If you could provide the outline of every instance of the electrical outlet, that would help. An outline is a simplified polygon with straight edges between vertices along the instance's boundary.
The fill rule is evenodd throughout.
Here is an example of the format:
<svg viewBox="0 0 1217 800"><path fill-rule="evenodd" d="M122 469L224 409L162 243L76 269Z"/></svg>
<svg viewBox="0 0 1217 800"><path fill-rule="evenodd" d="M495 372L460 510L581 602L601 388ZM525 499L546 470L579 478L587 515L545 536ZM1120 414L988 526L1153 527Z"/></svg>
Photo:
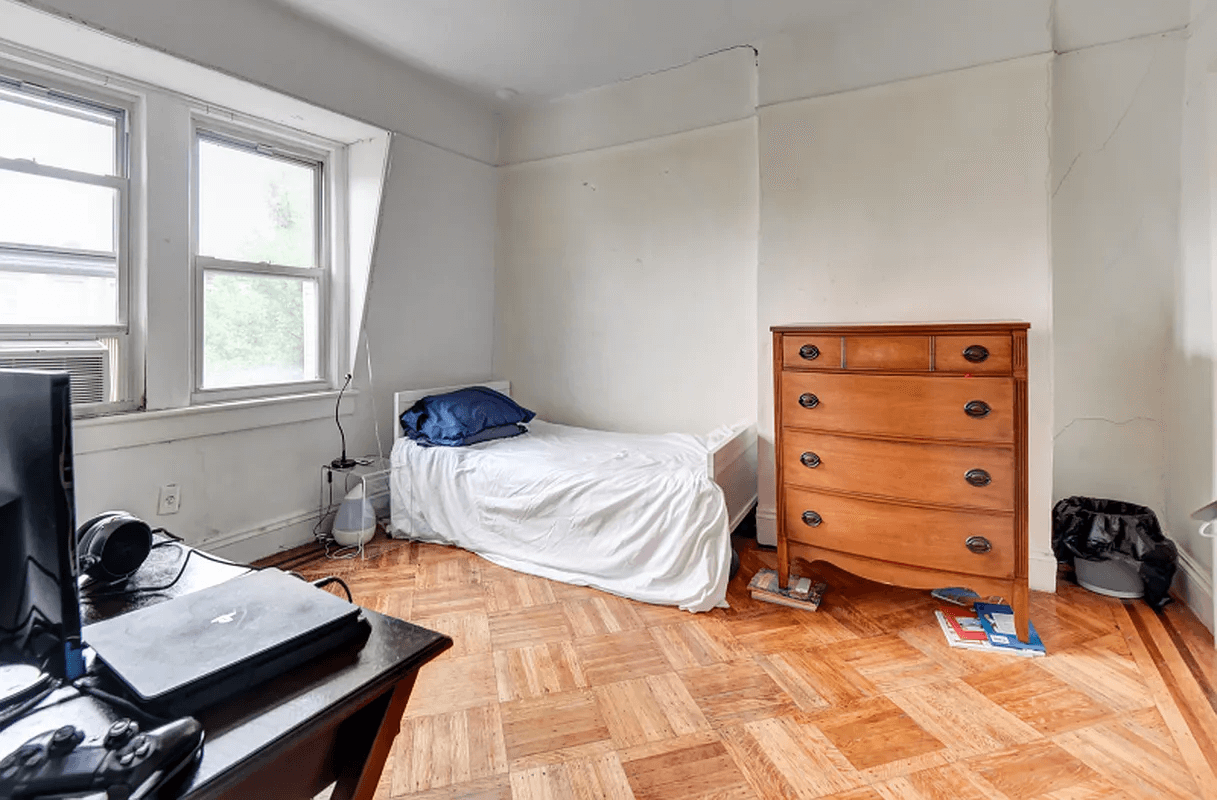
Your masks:
<svg viewBox="0 0 1217 800"><path fill-rule="evenodd" d="M180 491L177 484L166 484L161 487L159 492L158 509L158 515L169 515L178 513L180 506Z"/></svg>

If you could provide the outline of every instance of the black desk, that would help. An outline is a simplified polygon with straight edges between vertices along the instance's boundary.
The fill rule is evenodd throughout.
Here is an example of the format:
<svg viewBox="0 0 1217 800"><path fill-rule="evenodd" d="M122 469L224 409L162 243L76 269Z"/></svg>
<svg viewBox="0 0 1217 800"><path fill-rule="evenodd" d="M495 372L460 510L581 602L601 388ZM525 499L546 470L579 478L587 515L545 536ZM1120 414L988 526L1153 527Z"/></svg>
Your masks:
<svg viewBox="0 0 1217 800"><path fill-rule="evenodd" d="M419 668L453 644L447 636L364 609L372 630L362 649L342 648L293 672L257 686L197 715L207 734L202 762L179 796L191 800L206 798L311 798L336 780L332 800L372 800ZM91 739L104 733L112 721L127 715L67 688L56 692L37 710L0 733L0 754L8 753L33 736L69 722L83 729ZM82 602L82 614L89 623L225 581L244 572L243 568L218 564L193 556L181 581L168 591L128 601ZM156 549L136 578L141 585L161 586L176 574L177 546Z"/></svg>

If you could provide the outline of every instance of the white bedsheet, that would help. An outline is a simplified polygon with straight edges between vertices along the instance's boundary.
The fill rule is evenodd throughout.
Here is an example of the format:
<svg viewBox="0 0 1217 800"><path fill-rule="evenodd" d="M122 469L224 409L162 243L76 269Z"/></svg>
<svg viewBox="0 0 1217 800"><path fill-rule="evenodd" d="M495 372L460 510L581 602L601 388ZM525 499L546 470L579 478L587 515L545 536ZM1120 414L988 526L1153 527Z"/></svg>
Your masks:
<svg viewBox="0 0 1217 800"><path fill-rule="evenodd" d="M525 435L460 448L424 447L402 437L392 451L391 506L393 536L460 546L504 567L572 584L588 586L645 602L670 605L697 612L724 605L731 555L726 506L721 490L706 473L708 447L723 431L702 437L681 434L643 435L595 431L532 420Z"/></svg>

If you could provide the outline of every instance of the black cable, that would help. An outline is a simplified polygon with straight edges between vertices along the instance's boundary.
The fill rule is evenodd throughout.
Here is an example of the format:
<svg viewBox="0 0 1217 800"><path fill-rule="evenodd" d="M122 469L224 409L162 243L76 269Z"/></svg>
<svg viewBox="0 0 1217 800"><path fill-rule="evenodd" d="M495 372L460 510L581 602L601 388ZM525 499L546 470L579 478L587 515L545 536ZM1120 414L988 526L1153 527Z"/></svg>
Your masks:
<svg viewBox="0 0 1217 800"><path fill-rule="evenodd" d="M314 582L313 585L318 588L323 588L328 585L335 583L339 584L344 590L347 596L348 601L353 603L353 595L348 585L340 577L334 576L330 576Z"/></svg>
<svg viewBox="0 0 1217 800"><path fill-rule="evenodd" d="M165 528L161 527L151 529L153 534L159 533L176 542L183 542L182 538L174 534Z"/></svg>
<svg viewBox="0 0 1217 800"><path fill-rule="evenodd" d="M204 559L228 566L242 567L251 572L260 569L250 565L242 564L208 554L200 550L188 547L179 541L166 541L154 544L153 548L170 545L175 545L185 552L185 556L182 561L179 570L172 580L160 586L148 587L135 587L112 591L84 593L84 597L89 600L106 599L117 597L128 597L140 594L160 592L172 588L181 580L187 568L190 558L196 555Z"/></svg>
<svg viewBox="0 0 1217 800"><path fill-rule="evenodd" d="M32 669L37 669L40 673L38 678L29 685L19 689L0 700L0 714L4 713L7 708L25 701L33 694L39 692L50 682L54 680L54 676L45 672L45 665L49 663L49 658L41 668L36 668L31 664L25 664L20 661L14 661L5 665L12 667L28 666Z"/></svg>
<svg viewBox="0 0 1217 800"><path fill-rule="evenodd" d="M50 685L45 687L37 693L22 703L12 706L0 715L0 730L6 728L31 709L37 705L59 687L59 682L55 681Z"/></svg>
<svg viewBox="0 0 1217 800"><path fill-rule="evenodd" d="M146 726L149 721L158 726L170 722L169 718L156 715L126 699L98 688L88 682L94 679L91 675L69 683L47 676L43 679L51 681L51 686L39 691L38 695L27 700L18 707L6 710L0 714L0 730L4 729L26 713L34 709L56 690L69 686L82 695L87 695L112 706L120 708L132 718L139 721ZM44 706L43 710L75 700L77 695L66 695Z"/></svg>
<svg viewBox="0 0 1217 800"><path fill-rule="evenodd" d="M189 551L196 554L200 557L213 562L224 565L242 567L250 571L259 571L263 568L244 563L237 562L213 555L197 549L192 549Z"/></svg>
<svg viewBox="0 0 1217 800"><path fill-rule="evenodd" d="M4 729L40 703L48 696L62 685L62 681L44 671L49 662L45 661L40 669L43 673L35 683L22 692L23 700L17 701L0 710L0 730Z"/></svg>
<svg viewBox="0 0 1217 800"><path fill-rule="evenodd" d="M100 689L86 682L86 678L71 683L72 687L82 694L88 695L96 699L123 709L131 718L145 722L150 720L158 726L167 723L170 719L153 714L146 709L138 706L126 699Z"/></svg>

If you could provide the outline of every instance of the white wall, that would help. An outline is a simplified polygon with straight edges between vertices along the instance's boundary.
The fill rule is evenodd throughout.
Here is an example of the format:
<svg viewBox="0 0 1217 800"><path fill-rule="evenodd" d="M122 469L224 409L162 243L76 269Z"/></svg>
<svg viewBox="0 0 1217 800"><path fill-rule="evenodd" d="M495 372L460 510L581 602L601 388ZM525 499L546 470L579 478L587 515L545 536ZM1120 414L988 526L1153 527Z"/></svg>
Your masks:
<svg viewBox="0 0 1217 800"><path fill-rule="evenodd" d="M860 11L829 24L787 32L761 42L760 99L761 106L857 89L1051 51L1051 7L1069 0L917 0L913 2L866 4Z"/></svg>
<svg viewBox="0 0 1217 800"><path fill-rule="evenodd" d="M1052 590L1055 580L1048 522L1052 467L1052 315L1048 217L1050 57L1032 57L763 108L760 117L761 216L757 347L762 365L771 364L770 325L806 322L909 321L1015 319L1029 321L1031 588ZM762 465L757 533L772 536L774 516L772 377L767 367L758 376Z"/></svg>
<svg viewBox="0 0 1217 800"><path fill-rule="evenodd" d="M366 333L371 346L375 390L359 398L366 416L357 420L361 454L376 452L370 407L374 398L384 453L388 455L393 441L392 396L395 391L487 379L491 375L494 304L494 256L497 171L493 167L399 136L394 142L391 171L368 302ZM362 384L367 372L365 343L361 341L356 369Z"/></svg>
<svg viewBox="0 0 1217 800"><path fill-rule="evenodd" d="M505 154L532 160L502 167L499 193L494 372L510 380L519 399L547 419L599 428L646 432L678 431L704 433L719 425L755 418L755 353L750 343L755 321L757 202L754 53L745 47L656 76L650 76L525 112L505 123ZM606 128L587 124L604 117L606 108L618 115L633 107L644 112ZM701 84L701 91L672 93L673 88Z"/></svg>
<svg viewBox="0 0 1217 800"><path fill-rule="evenodd" d="M755 116L758 54L751 46L742 46L698 59L690 64L553 101L514 109L504 117L499 143L499 163L509 165L651 139Z"/></svg>
<svg viewBox="0 0 1217 800"><path fill-rule="evenodd" d="M1217 284L1214 280L1213 247L1217 223L1211 198L1217 187L1217 101L1217 4L1196 0L1196 15L1185 50L1180 168L1181 195L1179 264L1172 288L1175 309L1169 354L1167 412L1168 487L1166 497L1169 533L1180 545L1188 580L1177 585L1193 610L1213 629L1213 542L1199 536L1198 525L1189 514L1217 498L1217 370L1214 365L1217 342Z"/></svg>
<svg viewBox="0 0 1217 800"><path fill-rule="evenodd" d="M1212 543L1200 537L1190 513L1217 497L1214 470L1214 352L1210 151L1212 147L1211 65L1217 52L1217 30L1204 3L1195 4L1202 17L1186 33L1191 8L1184 0L1150 4L1121 0L1114 4L1092 0L1060 0L1056 21L1057 63L1053 110L1053 248L1056 374L1054 499L1076 494L1122 499L1151 507L1181 552L1175 589L1206 624L1212 627Z"/></svg>
<svg viewBox="0 0 1217 800"><path fill-rule="evenodd" d="M272 4L217 0L210 3L60 0L41 5L114 33L405 134L395 137L391 155L393 164L382 207L381 237L375 251L368 312L376 390L370 393L362 349L353 386L359 396L344 401L349 455L374 453L372 402L374 395L384 440L392 440L390 390L431 382L485 376L490 369L493 272L496 125L492 111L465 93L284 12ZM250 559L308 540L316 520L320 466L339 454L339 438L330 407L287 403L269 411L147 415L144 420L94 420L77 426L77 508L81 519L106 509L122 508L230 557ZM172 482L181 486L181 513L164 517L156 516L157 487ZM152 269L172 269L172 264L152 263Z"/></svg>
<svg viewBox="0 0 1217 800"><path fill-rule="evenodd" d="M1189 23L1191 12L1189 0L1156 0L1152 3L1141 0L1055 0L1053 6L1055 15L1053 29L1055 51L1063 53L1103 44L1119 42L1151 34L1181 29Z"/></svg>
<svg viewBox="0 0 1217 800"><path fill-rule="evenodd" d="M1053 230L1056 390L1054 399L1056 448L1054 499L1075 495L1120 499L1148 506L1170 527L1167 493L1170 482L1167 430L1170 415L1170 378L1176 310L1175 281L1179 255L1180 145L1185 38L1178 34L1143 37L1062 54L1057 59L1054 90L1053 189Z"/></svg>

